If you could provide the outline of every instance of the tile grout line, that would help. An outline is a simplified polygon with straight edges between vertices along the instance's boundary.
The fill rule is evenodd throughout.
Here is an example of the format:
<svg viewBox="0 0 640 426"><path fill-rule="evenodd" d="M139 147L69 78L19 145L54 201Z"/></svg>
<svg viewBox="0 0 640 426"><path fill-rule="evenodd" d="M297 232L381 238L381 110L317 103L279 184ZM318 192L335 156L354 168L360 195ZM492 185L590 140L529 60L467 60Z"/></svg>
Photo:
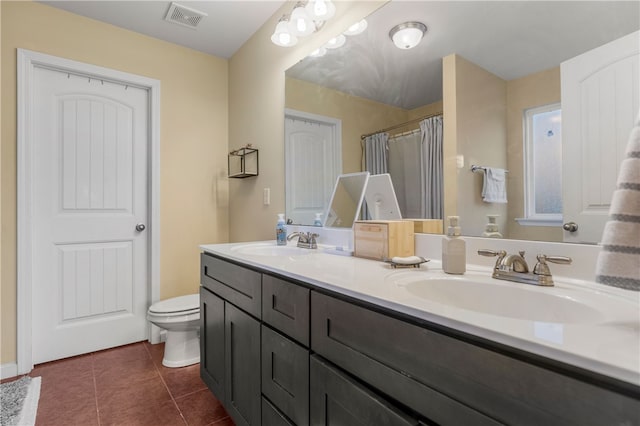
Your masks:
<svg viewBox="0 0 640 426"><path fill-rule="evenodd" d="M148 354L152 361L154 367L167 391L170 396L171 400L176 408L185 425L189 426L184 416L173 395L159 369L155 362L148 346L144 342L143 344Z"/></svg>
<svg viewBox="0 0 640 426"><path fill-rule="evenodd" d="M96 412L98 425L99 426L101 425L101 421L100 410L98 402L97 391L97 382L95 366L95 355L94 357L95 351L90 354L91 359L91 363L92 375L94 391L94 396L96 408Z"/></svg>

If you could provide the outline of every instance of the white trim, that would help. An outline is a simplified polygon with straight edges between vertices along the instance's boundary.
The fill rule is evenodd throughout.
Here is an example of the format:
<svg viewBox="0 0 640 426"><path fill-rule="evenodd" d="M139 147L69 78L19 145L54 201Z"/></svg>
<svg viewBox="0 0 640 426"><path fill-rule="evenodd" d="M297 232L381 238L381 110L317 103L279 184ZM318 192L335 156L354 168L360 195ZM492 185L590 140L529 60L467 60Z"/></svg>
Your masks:
<svg viewBox="0 0 640 426"><path fill-rule="evenodd" d="M18 375L17 371L18 371L16 363L6 363L8 364L4 364L0 365L0 379L5 379L15 377Z"/></svg>
<svg viewBox="0 0 640 426"><path fill-rule="evenodd" d="M559 219L553 218L541 218L533 217L531 218L517 218L515 219L520 225L525 226L538 226L557 227L561 226L563 223L561 216Z"/></svg>
<svg viewBox="0 0 640 426"><path fill-rule="evenodd" d="M150 305L160 299L160 130L160 81L145 77L23 49L18 49L17 54L17 225L17 374L28 373L33 368L32 347L32 313L31 309L32 297L31 265L32 261L32 180L32 143L30 129L32 118L29 107L32 103L33 95L32 91L34 75L34 68L39 67L81 75L147 90L149 95L149 183L150 187L149 194L149 285L148 292Z"/></svg>
<svg viewBox="0 0 640 426"><path fill-rule="evenodd" d="M533 142L533 131L532 120L534 115L557 110L561 110L561 103L553 103L545 105L526 109L523 112L523 154L524 182L524 218L516 219L519 224L527 226L554 226L562 223L562 213L543 215L535 212L535 183L533 174L534 166L533 150L532 146Z"/></svg>

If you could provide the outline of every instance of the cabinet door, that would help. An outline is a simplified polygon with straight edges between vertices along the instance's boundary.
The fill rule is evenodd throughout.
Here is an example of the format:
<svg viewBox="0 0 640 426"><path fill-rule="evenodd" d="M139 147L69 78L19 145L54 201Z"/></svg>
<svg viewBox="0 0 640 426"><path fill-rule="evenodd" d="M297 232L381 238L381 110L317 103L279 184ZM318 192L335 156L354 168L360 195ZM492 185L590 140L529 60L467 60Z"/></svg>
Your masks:
<svg viewBox="0 0 640 426"><path fill-rule="evenodd" d="M261 394L260 351L261 345L260 326L259 322L246 313L227 302L225 306L225 353L226 365L225 388L225 407L237 425L260 425L261 419Z"/></svg>
<svg viewBox="0 0 640 426"><path fill-rule="evenodd" d="M263 396L262 401L262 424L265 426L295 426L266 399Z"/></svg>
<svg viewBox="0 0 640 426"><path fill-rule="evenodd" d="M225 358L224 347L225 343L224 308L224 301L201 286L200 291L200 346L201 358L200 367L201 377L213 393L219 400L224 401Z"/></svg>
<svg viewBox="0 0 640 426"><path fill-rule="evenodd" d="M310 411L311 425L342 426L399 426L418 425L418 421L389 404L387 401L376 395L353 380L322 359L314 355L310 362Z"/></svg>
<svg viewBox="0 0 640 426"><path fill-rule="evenodd" d="M299 425L308 424L309 414L309 351L296 343L263 325L262 330L262 393L267 397L287 416Z"/></svg>

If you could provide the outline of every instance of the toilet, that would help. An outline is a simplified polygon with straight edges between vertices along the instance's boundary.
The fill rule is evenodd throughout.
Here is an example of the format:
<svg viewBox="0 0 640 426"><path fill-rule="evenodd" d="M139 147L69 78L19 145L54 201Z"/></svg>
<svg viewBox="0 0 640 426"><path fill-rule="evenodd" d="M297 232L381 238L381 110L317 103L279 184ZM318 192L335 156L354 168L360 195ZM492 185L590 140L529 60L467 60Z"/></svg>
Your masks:
<svg viewBox="0 0 640 426"><path fill-rule="evenodd" d="M150 322L166 331L166 339L162 364L167 367L181 367L194 364L200 361L199 333L200 315L199 294L193 294L168 299L157 302L150 306L147 313L147 318Z"/></svg>

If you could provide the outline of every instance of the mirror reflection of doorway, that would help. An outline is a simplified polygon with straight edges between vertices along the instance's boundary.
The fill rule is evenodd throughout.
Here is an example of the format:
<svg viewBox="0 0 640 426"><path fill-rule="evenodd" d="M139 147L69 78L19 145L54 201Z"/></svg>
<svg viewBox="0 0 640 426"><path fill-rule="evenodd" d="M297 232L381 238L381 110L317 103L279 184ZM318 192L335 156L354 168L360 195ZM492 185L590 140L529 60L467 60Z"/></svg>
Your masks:
<svg viewBox="0 0 640 426"><path fill-rule="evenodd" d="M285 113L285 158L286 218L297 224L312 224L316 213L322 213L326 210L337 176L342 172L341 139L341 120L287 109Z"/></svg>

